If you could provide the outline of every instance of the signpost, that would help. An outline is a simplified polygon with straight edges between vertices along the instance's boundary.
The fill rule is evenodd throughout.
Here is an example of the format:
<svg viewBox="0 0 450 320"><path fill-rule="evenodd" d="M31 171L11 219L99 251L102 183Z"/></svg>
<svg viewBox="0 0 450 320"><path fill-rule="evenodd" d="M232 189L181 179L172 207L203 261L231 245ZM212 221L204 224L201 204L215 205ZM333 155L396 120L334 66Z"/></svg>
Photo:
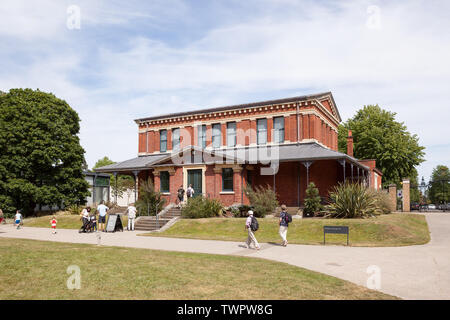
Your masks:
<svg viewBox="0 0 450 320"><path fill-rule="evenodd" d="M108 219L106 226L106 232L110 232L123 231L123 227L120 215L116 214L109 214Z"/></svg>
<svg viewBox="0 0 450 320"><path fill-rule="evenodd" d="M349 244L349 227L347 226L324 226L324 246L326 241L325 236L327 233L334 234L347 234L347 247Z"/></svg>

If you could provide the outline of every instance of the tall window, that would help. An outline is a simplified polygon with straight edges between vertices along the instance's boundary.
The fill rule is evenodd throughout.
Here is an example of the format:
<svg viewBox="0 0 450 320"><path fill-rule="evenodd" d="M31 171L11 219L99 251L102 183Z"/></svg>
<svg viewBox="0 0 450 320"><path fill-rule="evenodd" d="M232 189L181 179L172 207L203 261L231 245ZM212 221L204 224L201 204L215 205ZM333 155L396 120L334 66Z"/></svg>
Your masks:
<svg viewBox="0 0 450 320"><path fill-rule="evenodd" d="M206 125L199 125L198 128L198 146L202 148L206 148Z"/></svg>
<svg viewBox="0 0 450 320"><path fill-rule="evenodd" d="M166 193L170 192L170 175L168 171L161 171L160 174L160 191L164 193Z"/></svg>
<svg viewBox="0 0 450 320"><path fill-rule="evenodd" d="M228 122L227 125L227 146L230 147L235 147L236 145L236 122Z"/></svg>
<svg viewBox="0 0 450 320"><path fill-rule="evenodd" d="M231 168L223 168L222 171L222 191L233 191L233 169Z"/></svg>
<svg viewBox="0 0 450 320"><path fill-rule="evenodd" d="M221 144L221 138L222 140L221 133L221 125L220 123L218 124L213 124L212 127L212 142L213 148L220 148Z"/></svg>
<svg viewBox="0 0 450 320"><path fill-rule="evenodd" d="M178 128L176 128L172 130L172 150L179 150L180 148L180 129Z"/></svg>
<svg viewBox="0 0 450 320"><path fill-rule="evenodd" d="M284 117L275 117L274 119L273 117L274 125L274 143L283 143L285 138L285 126Z"/></svg>
<svg viewBox="0 0 450 320"><path fill-rule="evenodd" d="M259 145L266 144L267 142L267 119L258 119L257 122L257 144Z"/></svg>
<svg viewBox="0 0 450 320"><path fill-rule="evenodd" d="M167 150L167 130L160 130L160 152L166 152Z"/></svg>

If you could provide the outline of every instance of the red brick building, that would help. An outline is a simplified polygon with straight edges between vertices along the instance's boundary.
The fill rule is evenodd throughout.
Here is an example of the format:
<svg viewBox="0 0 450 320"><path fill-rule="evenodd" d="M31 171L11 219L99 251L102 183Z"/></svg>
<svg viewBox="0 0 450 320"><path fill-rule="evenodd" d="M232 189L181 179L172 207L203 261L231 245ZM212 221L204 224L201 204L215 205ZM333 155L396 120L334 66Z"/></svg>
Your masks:
<svg viewBox="0 0 450 320"><path fill-rule="evenodd" d="M148 178L154 183L156 190L162 192L168 203L175 202L178 188L182 185L185 190L189 184L193 184L195 193L219 199L226 205L248 202L243 191L245 185L269 185L275 190L280 202L292 207L300 207L303 203L308 182L314 182L318 188L321 196L326 197L331 187L342 181L364 181L374 188L381 188L381 172L375 168L375 160L359 161L353 157L353 143L350 131L348 155L338 152L338 128L341 118L331 92L318 94L246 104L169 114L137 119L139 144L138 157L116 164L100 168L96 171L108 173L134 175L140 182Z"/></svg>

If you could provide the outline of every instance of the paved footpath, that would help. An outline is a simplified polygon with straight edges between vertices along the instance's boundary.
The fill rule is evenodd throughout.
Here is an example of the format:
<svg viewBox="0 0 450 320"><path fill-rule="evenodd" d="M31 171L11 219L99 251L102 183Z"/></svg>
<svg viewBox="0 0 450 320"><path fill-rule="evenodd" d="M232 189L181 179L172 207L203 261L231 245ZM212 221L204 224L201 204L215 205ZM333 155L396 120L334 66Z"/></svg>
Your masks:
<svg viewBox="0 0 450 320"><path fill-rule="evenodd" d="M263 258L287 263L333 276L364 286L373 273L368 273L367 269L371 266L376 266L380 272L380 291L406 299L450 299L450 213L425 213L431 232L431 242L425 245L402 247L380 247L376 248L360 247L305 245L295 245L291 244L285 247L274 244L262 244L260 251L246 249L243 242L238 242L150 237L137 236L138 232L101 233L101 245L176 251L245 256ZM17 231L12 225L0 225L0 237L45 240L76 243L97 244L97 234L80 234L75 230L66 230L60 229L56 235L52 234L50 229L40 228L23 228Z"/></svg>

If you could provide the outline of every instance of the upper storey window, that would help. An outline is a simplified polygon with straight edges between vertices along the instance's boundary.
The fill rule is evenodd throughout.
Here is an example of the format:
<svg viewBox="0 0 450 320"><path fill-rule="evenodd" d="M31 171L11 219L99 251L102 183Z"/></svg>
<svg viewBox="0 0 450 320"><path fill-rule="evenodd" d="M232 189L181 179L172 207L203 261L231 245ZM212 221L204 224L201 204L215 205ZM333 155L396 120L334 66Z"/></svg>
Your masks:
<svg viewBox="0 0 450 320"><path fill-rule="evenodd" d="M213 124L212 127L212 144L213 148L220 148L221 144L221 138L222 140L221 131L221 125L220 123L218 124Z"/></svg>
<svg viewBox="0 0 450 320"><path fill-rule="evenodd" d="M285 124L284 117L275 117L274 119L273 117L274 125L274 143L284 143L285 135Z"/></svg>
<svg viewBox="0 0 450 320"><path fill-rule="evenodd" d="M172 129L172 149L175 150L179 150L180 148L180 129L178 128L174 128L176 129Z"/></svg>
<svg viewBox="0 0 450 320"><path fill-rule="evenodd" d="M267 143L267 119L258 119L257 122L257 144L259 145L263 145Z"/></svg>
<svg viewBox="0 0 450 320"><path fill-rule="evenodd" d="M198 146L202 148L206 148L206 125L199 125L198 128Z"/></svg>
<svg viewBox="0 0 450 320"><path fill-rule="evenodd" d="M236 122L228 122L227 125L227 146L230 147L235 147L236 145Z"/></svg>
<svg viewBox="0 0 450 320"><path fill-rule="evenodd" d="M160 152L166 152L167 150L167 130L160 130Z"/></svg>

